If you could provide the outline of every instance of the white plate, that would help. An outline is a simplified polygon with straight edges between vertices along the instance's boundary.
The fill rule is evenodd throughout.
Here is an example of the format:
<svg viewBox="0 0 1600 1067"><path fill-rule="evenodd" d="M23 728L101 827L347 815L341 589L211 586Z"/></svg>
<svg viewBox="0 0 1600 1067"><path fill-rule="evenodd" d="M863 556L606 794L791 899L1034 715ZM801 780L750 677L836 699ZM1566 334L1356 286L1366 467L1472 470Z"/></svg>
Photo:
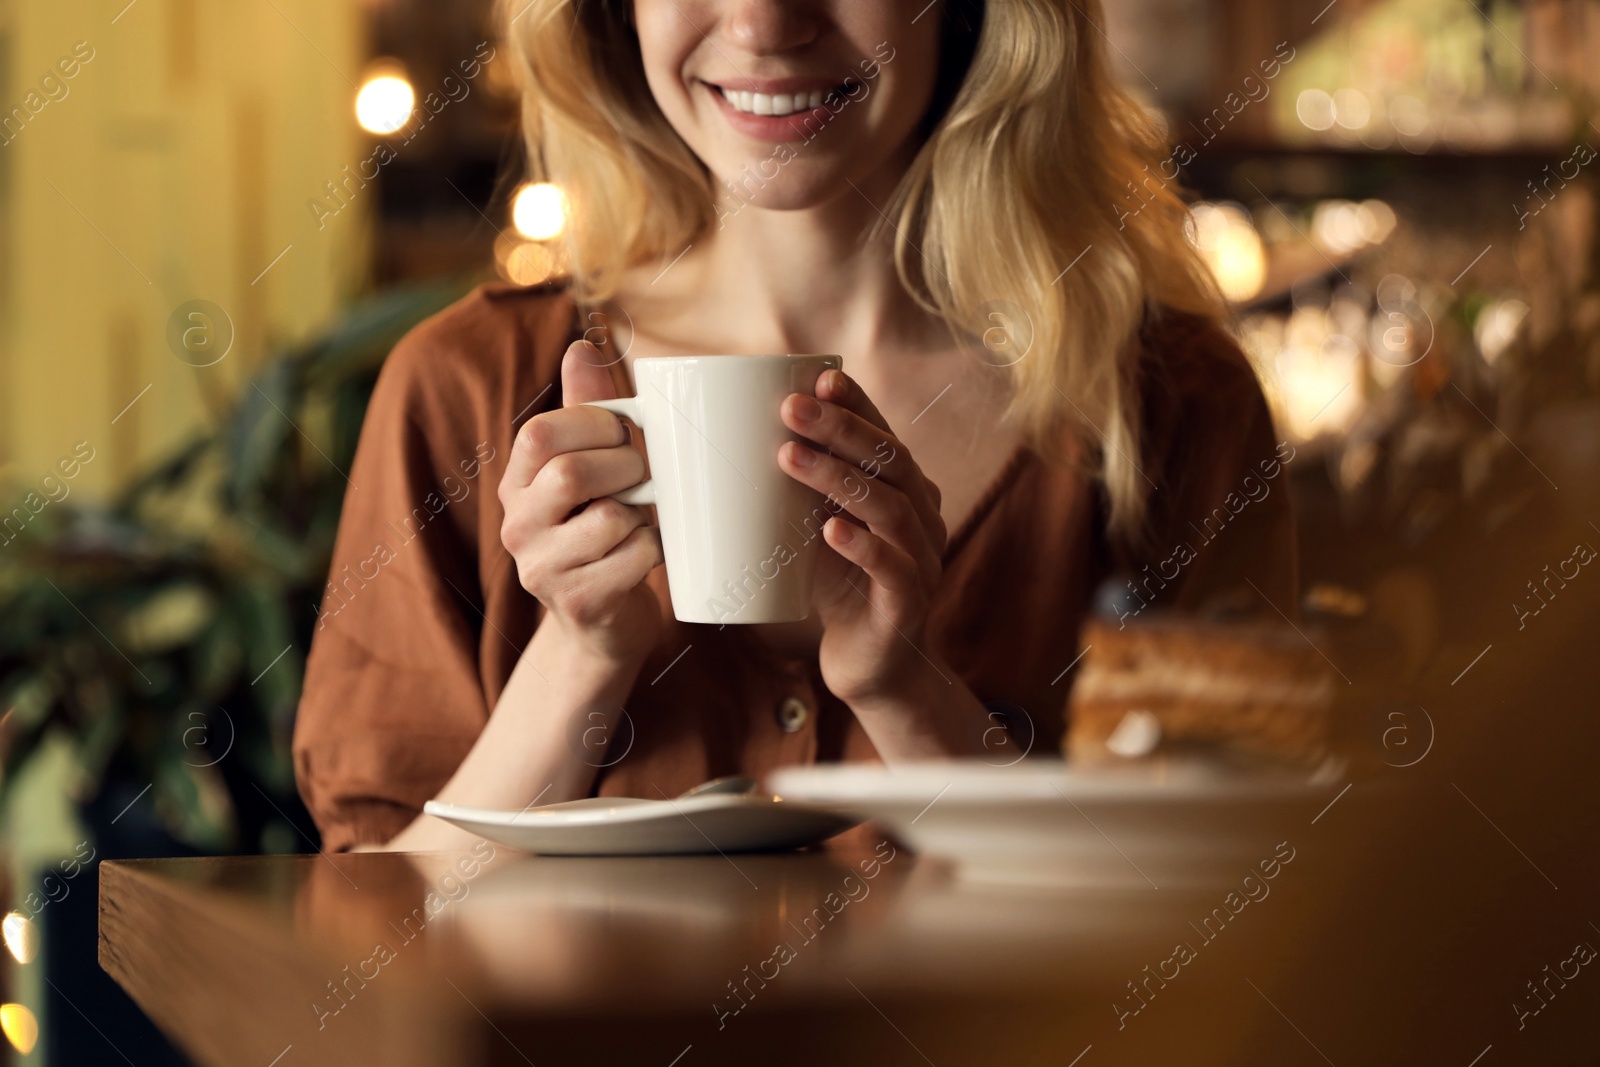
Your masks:
<svg viewBox="0 0 1600 1067"><path fill-rule="evenodd" d="M861 822L861 818L760 794L707 794L688 798L663 800L600 797L535 807L520 812L483 810L430 801L423 806L426 812L494 842L525 851L553 855L654 855L785 850L816 844Z"/></svg>
<svg viewBox="0 0 1600 1067"><path fill-rule="evenodd" d="M983 881L1097 888L1196 886L1235 882L1275 856L1276 845L1304 836L1306 821L1331 791L1303 776L1242 775L1200 764L1166 764L1114 770L1085 770L1058 760L1032 759L1003 769L974 761L949 761L906 765L842 764L787 768L772 773L770 787L785 797L876 822L918 852L949 858L963 876Z"/></svg>

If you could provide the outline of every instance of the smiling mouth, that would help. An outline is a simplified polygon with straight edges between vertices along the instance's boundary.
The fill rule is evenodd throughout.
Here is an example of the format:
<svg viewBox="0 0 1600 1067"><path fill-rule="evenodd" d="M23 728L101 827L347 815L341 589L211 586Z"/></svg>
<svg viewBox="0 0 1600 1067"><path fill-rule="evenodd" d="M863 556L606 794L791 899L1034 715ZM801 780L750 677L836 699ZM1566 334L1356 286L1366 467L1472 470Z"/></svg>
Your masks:
<svg viewBox="0 0 1600 1067"><path fill-rule="evenodd" d="M829 90L815 90L808 92L770 94L738 90L727 90L711 83L710 88L728 102L733 109L742 113L760 116L781 117L814 110L828 104L847 98L852 83L847 81Z"/></svg>

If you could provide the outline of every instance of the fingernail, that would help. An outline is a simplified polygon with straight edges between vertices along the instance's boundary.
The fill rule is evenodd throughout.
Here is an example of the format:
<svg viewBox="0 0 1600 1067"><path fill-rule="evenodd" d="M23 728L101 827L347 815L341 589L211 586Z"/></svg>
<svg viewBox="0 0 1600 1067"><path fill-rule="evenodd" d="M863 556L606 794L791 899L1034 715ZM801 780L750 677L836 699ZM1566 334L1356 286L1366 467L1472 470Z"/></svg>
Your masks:
<svg viewBox="0 0 1600 1067"><path fill-rule="evenodd" d="M836 529L833 537L835 541L841 544L848 544L854 540L855 535L851 524L843 520L834 519L829 522Z"/></svg>
<svg viewBox="0 0 1600 1067"><path fill-rule="evenodd" d="M805 422L814 422L822 417L822 409L820 405L814 398L801 394L795 394L795 399L792 404L792 412L797 420Z"/></svg>
<svg viewBox="0 0 1600 1067"><path fill-rule="evenodd" d="M849 379L841 370L831 370L828 372L829 378L829 390L835 397L842 397L848 390Z"/></svg>
<svg viewBox="0 0 1600 1067"><path fill-rule="evenodd" d="M788 451L792 461L797 467L808 468L814 466L817 459L816 453L809 448L803 445L791 443Z"/></svg>

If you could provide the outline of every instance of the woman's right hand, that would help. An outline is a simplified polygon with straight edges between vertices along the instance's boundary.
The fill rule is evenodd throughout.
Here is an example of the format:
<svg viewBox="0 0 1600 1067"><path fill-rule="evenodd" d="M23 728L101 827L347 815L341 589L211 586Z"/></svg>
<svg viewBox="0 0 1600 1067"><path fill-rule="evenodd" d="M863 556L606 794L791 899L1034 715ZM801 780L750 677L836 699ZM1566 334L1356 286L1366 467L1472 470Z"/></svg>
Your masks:
<svg viewBox="0 0 1600 1067"><path fill-rule="evenodd" d="M608 497L645 479L646 461L628 442L628 432L616 415L583 402L617 397L598 349L588 341L577 341L564 354L561 371L564 407L534 416L519 431L498 490L505 514L500 539L516 561L522 586L545 606L547 617L586 650L615 665L637 666L655 644L663 624L660 603L644 578L664 560L659 535L642 507L624 505Z"/></svg>

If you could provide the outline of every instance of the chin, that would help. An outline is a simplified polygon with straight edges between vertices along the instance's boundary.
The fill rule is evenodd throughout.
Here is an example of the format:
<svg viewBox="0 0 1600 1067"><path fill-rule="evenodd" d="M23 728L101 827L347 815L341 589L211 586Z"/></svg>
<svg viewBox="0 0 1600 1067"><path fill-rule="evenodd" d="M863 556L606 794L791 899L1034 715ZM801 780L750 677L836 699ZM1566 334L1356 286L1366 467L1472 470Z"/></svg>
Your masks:
<svg viewBox="0 0 1600 1067"><path fill-rule="evenodd" d="M827 202L842 192L849 192L849 187L842 179L834 183L808 184L804 187L779 190L769 189L758 191L750 191L736 184L730 185L724 182L723 189L731 207L736 211L740 206L771 211L795 211L809 209Z"/></svg>
<svg viewBox="0 0 1600 1067"><path fill-rule="evenodd" d="M765 155L711 168L722 197L735 212L743 206L778 211L803 210L821 205L841 195L852 194L850 183L852 176L863 169L858 166L828 165L822 160L812 161L810 166L801 166L807 147L797 144L789 158L794 161L784 165L780 156Z"/></svg>

